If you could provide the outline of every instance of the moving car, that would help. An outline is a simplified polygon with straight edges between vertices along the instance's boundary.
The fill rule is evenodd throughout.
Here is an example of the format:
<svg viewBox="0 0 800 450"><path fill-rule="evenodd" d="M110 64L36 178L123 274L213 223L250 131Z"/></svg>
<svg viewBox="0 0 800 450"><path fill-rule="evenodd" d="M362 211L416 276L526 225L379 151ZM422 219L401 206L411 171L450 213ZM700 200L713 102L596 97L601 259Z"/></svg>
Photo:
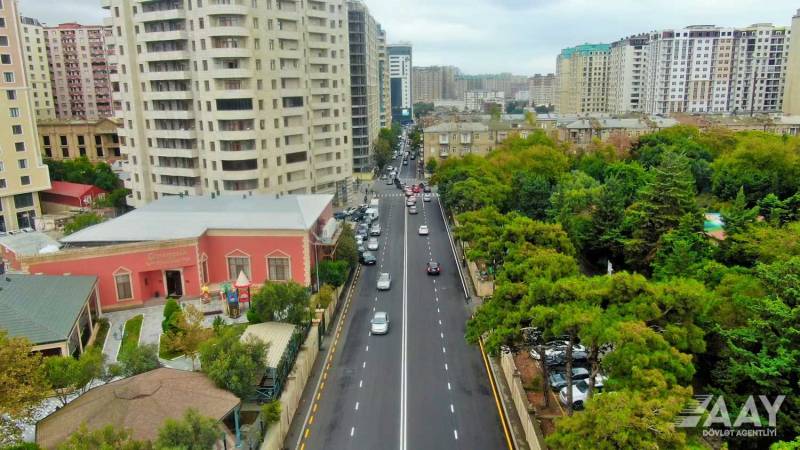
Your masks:
<svg viewBox="0 0 800 450"><path fill-rule="evenodd" d="M378 250L379 246L378 239L374 237L370 237L366 245L368 250L374 251Z"/></svg>
<svg viewBox="0 0 800 450"><path fill-rule="evenodd" d="M402 163L404 165L408 165L408 160L406 159L404 159Z"/></svg>
<svg viewBox="0 0 800 450"><path fill-rule="evenodd" d="M416 199L412 197L409 197L406 202L406 206L409 207L414 206L416 203Z"/></svg>
<svg viewBox="0 0 800 450"><path fill-rule="evenodd" d="M407 187L405 189L404 187L404 192L406 196L407 197L411 197L413 194L413 192L411 188Z"/></svg>
<svg viewBox="0 0 800 450"><path fill-rule="evenodd" d="M566 373L561 371L555 371L557 372L551 373L548 380L551 387L554 391L558 391L567 386L567 380ZM590 372L584 368L572 368L572 383L589 378Z"/></svg>
<svg viewBox="0 0 800 450"><path fill-rule="evenodd" d="M420 193L420 187L416 185L415 184L412 188L413 193Z"/></svg>
<svg viewBox="0 0 800 450"><path fill-rule="evenodd" d="M426 271L428 275L439 275L441 272L441 268L438 262L434 261L429 261L427 264Z"/></svg>
<svg viewBox="0 0 800 450"><path fill-rule="evenodd" d="M421 235L429 235L429 230L427 225L420 225L418 230L418 234Z"/></svg>
<svg viewBox="0 0 800 450"><path fill-rule="evenodd" d="M385 312L379 311L374 313L374 315L370 322L370 330L371 334L375 334L380 335L387 334L389 329L389 323L388 314Z"/></svg>
<svg viewBox="0 0 800 450"><path fill-rule="evenodd" d="M423 187L423 192L426 193L431 193L431 188L427 185Z"/></svg>
<svg viewBox="0 0 800 450"><path fill-rule="evenodd" d="M359 260L362 264L367 265L375 265L377 261L377 259L374 255L374 254L368 251L365 251L359 255Z"/></svg>
<svg viewBox="0 0 800 450"><path fill-rule="evenodd" d="M370 229L369 235L373 236L379 236L381 233L381 227L379 223L374 223Z"/></svg>
<svg viewBox="0 0 800 450"><path fill-rule="evenodd" d="M429 202L432 200L432 196L431 193L424 193L423 196L423 201L425 202Z"/></svg>
<svg viewBox="0 0 800 450"><path fill-rule="evenodd" d="M379 276L377 282L377 286L376 286L378 290L389 290L391 286L391 278L390 274L386 272L382 272Z"/></svg>
<svg viewBox="0 0 800 450"><path fill-rule="evenodd" d="M413 203L412 206L410 206L408 210L409 214L417 214L418 212L416 207Z"/></svg>
<svg viewBox="0 0 800 450"><path fill-rule="evenodd" d="M572 388L572 408L578 410L583 409L584 404L588 397L589 382L588 378L574 383L571 387L565 386L559 392L559 400L564 405L568 404L567 397L568 391L566 390ZM599 376L595 378L595 382L593 392L596 393L602 392L605 376Z"/></svg>

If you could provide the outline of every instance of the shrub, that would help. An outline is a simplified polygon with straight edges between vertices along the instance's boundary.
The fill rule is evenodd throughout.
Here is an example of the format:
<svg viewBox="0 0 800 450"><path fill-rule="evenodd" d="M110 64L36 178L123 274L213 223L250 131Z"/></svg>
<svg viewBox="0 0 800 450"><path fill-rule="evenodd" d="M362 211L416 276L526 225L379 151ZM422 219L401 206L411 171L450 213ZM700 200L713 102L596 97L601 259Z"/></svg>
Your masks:
<svg viewBox="0 0 800 450"><path fill-rule="evenodd" d="M266 425L270 425L279 421L281 416L281 405L280 401L276 399L262 405L261 408L261 413L262 419Z"/></svg>
<svg viewBox="0 0 800 450"><path fill-rule="evenodd" d="M177 331L177 315L181 310L180 306L175 299L169 298L166 303L163 312L162 330L164 333Z"/></svg>

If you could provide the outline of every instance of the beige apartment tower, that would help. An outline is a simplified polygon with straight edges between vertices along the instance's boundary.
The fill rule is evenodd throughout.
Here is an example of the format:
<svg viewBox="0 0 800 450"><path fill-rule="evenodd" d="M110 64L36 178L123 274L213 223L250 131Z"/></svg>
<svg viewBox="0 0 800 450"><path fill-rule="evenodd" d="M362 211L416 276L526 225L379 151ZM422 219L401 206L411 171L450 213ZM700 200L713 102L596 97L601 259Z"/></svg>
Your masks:
<svg viewBox="0 0 800 450"><path fill-rule="evenodd" d="M245 195L249 192L270 192L280 194L329 193L347 195L346 182L352 175L352 143L349 106L350 84L346 7L343 0L101 0L109 11L117 74L112 76L123 122L119 132L122 153L128 157L130 174L128 203L136 207L166 195L232 194Z"/></svg>
<svg viewBox="0 0 800 450"><path fill-rule="evenodd" d="M24 38L18 13L16 0L5 0L0 3L0 54L0 114L3 118L0 122L0 203L0 231L9 231L18 229L35 227L35 218L40 215L39 192L51 188L47 167L43 164L39 149L32 90L26 75L26 64L23 55L23 44Z"/></svg>
<svg viewBox="0 0 800 450"><path fill-rule="evenodd" d="M800 44L794 46L790 46L787 66L783 106L783 113L787 115L800 115ZM800 36L800 9L798 9L792 19L791 28L791 36Z"/></svg>
<svg viewBox="0 0 800 450"><path fill-rule="evenodd" d="M584 44L574 47L563 49L557 59L557 70L556 74L557 82L555 104L555 112L562 114L602 113L606 111L609 84L608 62L612 47L608 44Z"/></svg>
<svg viewBox="0 0 800 450"><path fill-rule="evenodd" d="M35 113L37 120L49 120L56 118L55 107L52 97L52 89L47 51L47 39L45 33L45 27L36 19L25 17L20 17L23 40L23 54L28 82L31 89Z"/></svg>
<svg viewBox="0 0 800 450"><path fill-rule="evenodd" d="M380 115L380 107L381 93L379 25L375 20L362 0L351 0L347 2L351 91L353 167L353 172L372 172L372 149L381 128Z"/></svg>

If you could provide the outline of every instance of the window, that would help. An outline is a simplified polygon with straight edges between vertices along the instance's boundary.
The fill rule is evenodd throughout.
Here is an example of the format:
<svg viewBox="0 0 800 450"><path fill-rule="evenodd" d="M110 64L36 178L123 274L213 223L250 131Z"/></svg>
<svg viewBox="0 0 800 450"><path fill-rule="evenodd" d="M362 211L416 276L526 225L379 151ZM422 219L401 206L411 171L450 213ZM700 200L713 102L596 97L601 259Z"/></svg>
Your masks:
<svg viewBox="0 0 800 450"><path fill-rule="evenodd" d="M14 196L14 205L16 209L18 209L35 206L34 205L33 197L31 193L24 194L18 194Z"/></svg>
<svg viewBox="0 0 800 450"><path fill-rule="evenodd" d="M268 279L271 281L288 281L291 277L290 260L286 257L267 257L268 265Z"/></svg>
<svg viewBox="0 0 800 450"><path fill-rule="evenodd" d="M30 185L31 181L29 176L25 175L20 177L20 181L21 185Z"/></svg>
<svg viewBox="0 0 800 450"><path fill-rule="evenodd" d="M5 189L7 187L6 180L7 179L0 179L0 189Z"/></svg>
<svg viewBox="0 0 800 450"><path fill-rule="evenodd" d="M4 35L2 36L0 36L0 46L8 46L9 44L8 37Z"/></svg>
<svg viewBox="0 0 800 450"><path fill-rule="evenodd" d="M200 263L201 267L201 280L203 284L207 284L209 281L209 273L207 255L202 255Z"/></svg>
<svg viewBox="0 0 800 450"><path fill-rule="evenodd" d="M122 273L114 275L114 279L116 287L117 296L117 300L120 301L131 299L133 298L131 279L130 273Z"/></svg>
<svg viewBox="0 0 800 450"><path fill-rule="evenodd" d="M12 125L11 130L12 130L12 134L19 135L23 133L21 125Z"/></svg>
<svg viewBox="0 0 800 450"><path fill-rule="evenodd" d="M4 72L4 81L8 83L13 83L15 79L14 74L13 72Z"/></svg>
<svg viewBox="0 0 800 450"><path fill-rule="evenodd" d="M7 90L6 92L8 101L9 100L16 100L16 91L14 90Z"/></svg>
<svg viewBox="0 0 800 450"><path fill-rule="evenodd" d="M27 159L19 159L18 162L18 167L21 169L26 169L27 167Z"/></svg>
<svg viewBox="0 0 800 450"><path fill-rule="evenodd" d="M239 273L242 272L249 278L251 278L250 265L250 258L246 256L232 256L227 258L229 273L229 279L234 280L238 277Z"/></svg>
<svg viewBox="0 0 800 450"><path fill-rule="evenodd" d="M11 64L11 55L9 54L0 54L0 63L5 64Z"/></svg>
<svg viewBox="0 0 800 450"><path fill-rule="evenodd" d="M9 109L9 111L10 117L14 118L19 117L19 108L15 107L13 107Z"/></svg>

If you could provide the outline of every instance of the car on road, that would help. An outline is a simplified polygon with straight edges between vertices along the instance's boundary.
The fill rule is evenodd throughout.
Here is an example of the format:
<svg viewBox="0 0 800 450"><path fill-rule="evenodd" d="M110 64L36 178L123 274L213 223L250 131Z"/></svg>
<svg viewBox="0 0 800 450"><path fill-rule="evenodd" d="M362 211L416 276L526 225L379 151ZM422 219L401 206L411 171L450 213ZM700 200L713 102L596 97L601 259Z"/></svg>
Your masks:
<svg viewBox="0 0 800 450"><path fill-rule="evenodd" d="M429 261L426 267L426 271L428 275L439 275L441 272L441 267L439 263L435 261Z"/></svg>
<svg viewBox="0 0 800 450"><path fill-rule="evenodd" d="M370 322L370 330L371 334L376 335L380 335L387 334L389 329L389 323L390 323L387 312L379 311L374 313L373 317Z"/></svg>
<svg viewBox="0 0 800 450"><path fill-rule="evenodd" d="M366 245L368 250L373 251L374 251L378 250L379 246L378 239L374 237L370 237L372 238L369 238Z"/></svg>
<svg viewBox="0 0 800 450"><path fill-rule="evenodd" d="M424 193L423 196L423 201L425 202L429 202L432 200L432 196L431 193Z"/></svg>
<svg viewBox="0 0 800 450"><path fill-rule="evenodd" d="M379 236L381 233L381 227L379 223L376 223L371 226L369 234L372 236Z"/></svg>
<svg viewBox="0 0 800 450"><path fill-rule="evenodd" d="M366 237L368 234L369 226L365 223L359 223L359 224L356 230L356 236Z"/></svg>
<svg viewBox="0 0 800 450"><path fill-rule="evenodd" d="M374 255L374 254L368 251L365 251L359 255L359 259L362 264L365 265L375 265L377 261L377 259Z"/></svg>
<svg viewBox="0 0 800 450"><path fill-rule="evenodd" d="M420 225L418 229L418 234L421 235L425 235L425 236L429 235L429 229L427 225Z"/></svg>
<svg viewBox="0 0 800 450"><path fill-rule="evenodd" d="M406 196L407 197L411 197L413 195L413 191L409 187L405 187L407 188L404 188L404 192Z"/></svg>
<svg viewBox="0 0 800 450"><path fill-rule="evenodd" d="M394 176L390 176L386 181L385 183L386 185L390 185L394 184Z"/></svg>
<svg viewBox="0 0 800 450"><path fill-rule="evenodd" d="M377 286L376 286L378 290L389 290L391 286L391 278L390 274L386 272L379 273L379 276L377 282Z"/></svg>
<svg viewBox="0 0 800 450"><path fill-rule="evenodd" d="M386 180L387 178L387 174L385 173L383 173L380 177L381 180Z"/></svg>
<svg viewBox="0 0 800 450"><path fill-rule="evenodd" d="M559 399L562 404L566 406L568 403L568 393L567 389L572 389L572 405L573 409L578 410L583 409L584 404L588 397L589 383L589 379L584 379L574 383L571 387L565 386L559 392ZM605 379L605 376L599 376L595 378L593 393L598 393L602 392Z"/></svg>
<svg viewBox="0 0 800 450"><path fill-rule="evenodd" d="M366 252L367 250L364 244L362 243L358 244L357 245L357 250L359 253L360 254Z"/></svg>
<svg viewBox="0 0 800 450"><path fill-rule="evenodd" d="M334 219L341 221L341 220L345 220L347 217L347 216L346 212L342 211L338 211L333 214Z"/></svg>
<svg viewBox="0 0 800 450"><path fill-rule="evenodd" d="M417 214L418 212L417 208L416 206L412 204L412 206L410 206L408 210L409 214Z"/></svg>
<svg viewBox="0 0 800 450"><path fill-rule="evenodd" d="M423 192L426 193L430 193L432 192L430 186L427 185L423 187Z"/></svg>
<svg viewBox="0 0 800 450"><path fill-rule="evenodd" d="M415 185L412 188L412 192L416 194L416 193L420 193L421 190L419 186Z"/></svg>
<svg viewBox="0 0 800 450"><path fill-rule="evenodd" d="M554 391L558 391L567 386L567 379L566 372L562 371L555 371L549 375L549 384ZM572 369L572 380L573 384L581 380L589 378L590 372L584 368L577 367Z"/></svg>
<svg viewBox="0 0 800 450"><path fill-rule="evenodd" d="M406 159L404 159L402 163L404 165L408 165L408 160Z"/></svg>
<svg viewBox="0 0 800 450"><path fill-rule="evenodd" d="M416 199L412 197L411 197L407 199L406 204L407 207L411 207L416 205Z"/></svg>

